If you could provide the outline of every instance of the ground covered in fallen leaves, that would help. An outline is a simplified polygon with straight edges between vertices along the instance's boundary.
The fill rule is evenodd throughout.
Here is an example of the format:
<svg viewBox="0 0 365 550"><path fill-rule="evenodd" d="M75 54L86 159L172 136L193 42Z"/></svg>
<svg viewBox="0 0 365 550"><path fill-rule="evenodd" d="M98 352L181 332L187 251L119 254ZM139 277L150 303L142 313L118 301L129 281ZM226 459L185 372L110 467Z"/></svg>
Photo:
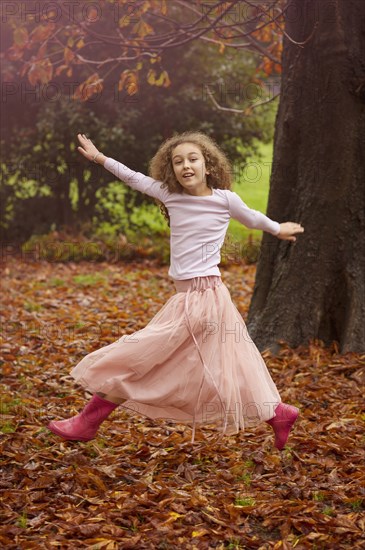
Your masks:
<svg viewBox="0 0 365 550"><path fill-rule="evenodd" d="M96 439L88 443L64 442L44 428L49 420L65 418L79 411L88 397L73 384L68 371L86 354L144 327L173 292L166 269L149 262L131 264L30 262L13 258L2 267L2 286L6 293L2 310L1 451L1 495L0 548L5 549L161 549L356 549L365 548L364 427L364 357L349 353L341 356L334 345L329 349L316 342L305 348L291 349L283 343L279 356L263 355L284 400L299 407L301 414L285 450L281 453L274 449L271 428L265 424L236 436L221 438L211 430L198 431L192 446L190 428L161 421L153 422L117 409L103 425ZM255 266L234 266L222 270L223 277L237 306L245 319L253 285Z"/></svg>

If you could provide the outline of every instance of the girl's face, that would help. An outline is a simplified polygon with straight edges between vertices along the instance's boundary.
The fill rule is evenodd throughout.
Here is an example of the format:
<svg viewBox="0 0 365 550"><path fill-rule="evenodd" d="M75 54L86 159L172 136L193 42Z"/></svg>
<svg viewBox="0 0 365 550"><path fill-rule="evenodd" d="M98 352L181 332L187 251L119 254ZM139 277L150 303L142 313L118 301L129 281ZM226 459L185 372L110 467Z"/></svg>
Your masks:
<svg viewBox="0 0 365 550"><path fill-rule="evenodd" d="M198 196L211 195L212 191L208 186L206 180L206 175L210 173L206 169L204 156L199 146L189 142L186 142L179 145L174 148L171 156L173 169L176 177L181 186L183 187L186 193Z"/></svg>

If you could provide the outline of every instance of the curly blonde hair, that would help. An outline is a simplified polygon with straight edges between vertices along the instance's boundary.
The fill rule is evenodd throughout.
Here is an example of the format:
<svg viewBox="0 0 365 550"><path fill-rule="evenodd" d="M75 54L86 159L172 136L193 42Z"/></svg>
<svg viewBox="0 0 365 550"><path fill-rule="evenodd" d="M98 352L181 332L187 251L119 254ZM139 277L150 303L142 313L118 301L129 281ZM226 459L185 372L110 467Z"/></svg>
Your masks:
<svg viewBox="0 0 365 550"><path fill-rule="evenodd" d="M172 137L166 140L160 147L150 162L149 169L149 173L152 178L163 183L162 187L167 187L171 193L183 193L184 189L177 180L174 171L172 161L172 151L179 145L186 143L192 143L200 148L204 158L207 171L207 184L209 188L224 189L230 189L232 182L232 168L230 162L225 154L213 139L201 132L197 131L189 131ZM170 226L169 217L166 207L162 203L158 202L162 213Z"/></svg>

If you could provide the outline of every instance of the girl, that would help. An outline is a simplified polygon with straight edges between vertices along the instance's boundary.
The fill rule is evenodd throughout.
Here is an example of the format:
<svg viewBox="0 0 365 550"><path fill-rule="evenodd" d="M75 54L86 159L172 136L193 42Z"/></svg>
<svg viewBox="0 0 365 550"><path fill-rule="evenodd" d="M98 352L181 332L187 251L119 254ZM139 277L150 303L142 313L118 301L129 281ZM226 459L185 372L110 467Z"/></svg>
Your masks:
<svg viewBox="0 0 365 550"><path fill-rule="evenodd" d="M158 200L169 222L171 233L171 262L169 273L175 284L176 292L145 328L85 356L70 372L75 380L94 395L81 413L67 420L49 422L49 430L65 439L87 441L94 438L101 423L119 405L154 419L162 418L193 425L192 443L196 425L213 424L221 428L222 433L233 434L254 422L267 421L274 430L276 448L282 450L299 412L295 407L283 404L261 355L248 335L244 321L232 302L227 288L222 282L219 269L220 253L230 218L234 218L249 227L264 230L284 240L296 241L295 235L304 231L300 224L289 222L279 224L259 212L249 209L236 193L230 191L231 169L228 159L211 138L199 132L187 132L167 140L152 159L150 167L151 177L135 172L100 152L84 134L78 135L80 153L89 160L102 165L129 186Z"/></svg>

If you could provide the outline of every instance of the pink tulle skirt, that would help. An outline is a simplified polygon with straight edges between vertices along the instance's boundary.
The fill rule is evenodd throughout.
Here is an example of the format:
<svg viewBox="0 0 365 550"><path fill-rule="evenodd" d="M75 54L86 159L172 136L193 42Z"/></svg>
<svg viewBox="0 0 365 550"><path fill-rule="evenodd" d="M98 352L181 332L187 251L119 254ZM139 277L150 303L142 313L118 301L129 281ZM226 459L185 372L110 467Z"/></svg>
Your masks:
<svg viewBox="0 0 365 550"><path fill-rule="evenodd" d="M121 406L153 419L162 418L193 426L193 440L196 425L212 425L226 434L233 434L247 426L272 418L276 406L281 399L262 357L249 335L242 317L232 302L228 289L217 276L206 276L183 281L175 281L177 293L171 297L145 328L87 355L72 369L71 374L80 385L92 392L99 392L126 400Z"/></svg>

